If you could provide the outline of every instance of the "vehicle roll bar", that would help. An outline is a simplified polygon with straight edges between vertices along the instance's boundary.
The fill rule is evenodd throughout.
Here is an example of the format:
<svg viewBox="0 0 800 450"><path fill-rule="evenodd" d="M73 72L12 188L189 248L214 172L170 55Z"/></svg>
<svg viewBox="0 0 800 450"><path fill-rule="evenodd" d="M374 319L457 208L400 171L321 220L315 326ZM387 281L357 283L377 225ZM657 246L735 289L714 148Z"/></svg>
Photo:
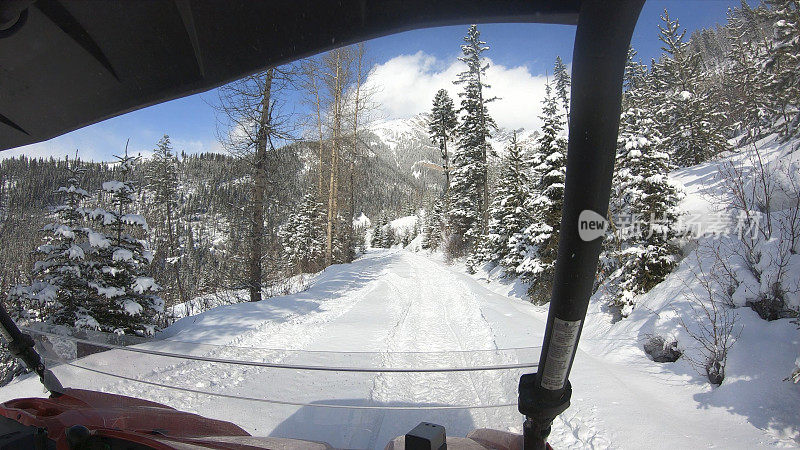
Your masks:
<svg viewBox="0 0 800 450"><path fill-rule="evenodd" d="M39 377L42 383L46 389L56 396L64 390L59 381L53 373L45 367L44 363L34 347L35 343L30 335L22 333L6 310L1 301L0 303L0 333L6 342L9 352L13 356L23 361L27 368L35 372Z"/></svg>
<svg viewBox="0 0 800 450"><path fill-rule="evenodd" d="M644 0L586 0L581 5L575 39L573 57L566 181L553 288L539 365L536 373L523 375L520 379L518 409L526 418L523 428L525 450L545 449L552 422L558 415L569 407L572 387L568 380L591 294L601 249L602 235L588 241L581 238L579 220L606 218L614 166L620 113L623 76L630 40Z"/></svg>

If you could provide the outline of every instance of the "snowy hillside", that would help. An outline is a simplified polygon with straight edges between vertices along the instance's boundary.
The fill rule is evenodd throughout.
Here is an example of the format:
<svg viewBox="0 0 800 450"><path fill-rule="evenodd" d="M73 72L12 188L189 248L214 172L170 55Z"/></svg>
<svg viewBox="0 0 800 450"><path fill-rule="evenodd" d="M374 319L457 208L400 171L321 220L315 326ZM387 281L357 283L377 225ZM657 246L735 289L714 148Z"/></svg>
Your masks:
<svg viewBox="0 0 800 450"><path fill-rule="evenodd" d="M616 285L602 282L591 300L581 341L581 349L605 361L644 371L660 379L664 386L644 388L642 396L679 384L684 392L666 403L685 402L700 411L726 410L732 419L745 426L759 428L774 440L792 446L800 445L800 386L787 379L795 367L800 367L800 334L792 317L800 307L800 256L787 248L781 257L776 242L788 242L788 236L778 236L781 219L787 211L796 211L800 174L798 141L782 142L771 136L753 145L747 145L716 160L672 172L669 178L681 188L683 198L680 204L682 229L688 236L682 240L683 256L676 269L651 291L635 298L632 312L624 319L611 305ZM775 230L773 239L754 238L748 241L760 257L755 263L763 282L755 282L741 260L744 244L738 237L739 232L753 231L751 225L742 223L741 211L735 207L738 197L747 197L747 192L756 203L772 207L761 206L760 224L764 228L768 217L772 218ZM727 319L730 337L724 381L716 388L709 384L702 367L709 343L694 338L708 332L722 332ZM496 292L526 299L526 284L503 280L501 269L488 266L475 275ZM764 320L758 312L760 301L775 289L776 283L780 286L788 311L778 311L774 320ZM658 363L645 350L646 346L655 354L681 356L677 361ZM765 180L766 189L758 187L759 180ZM731 172L740 176L732 180ZM738 443L735 448L748 447Z"/></svg>

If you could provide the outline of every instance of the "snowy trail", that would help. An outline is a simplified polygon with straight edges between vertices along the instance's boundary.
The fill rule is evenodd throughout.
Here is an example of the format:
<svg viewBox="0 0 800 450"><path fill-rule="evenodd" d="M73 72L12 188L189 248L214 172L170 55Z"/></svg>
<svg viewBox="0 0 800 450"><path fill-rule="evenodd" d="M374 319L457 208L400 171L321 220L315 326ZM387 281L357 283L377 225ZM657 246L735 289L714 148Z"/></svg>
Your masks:
<svg viewBox="0 0 800 450"><path fill-rule="evenodd" d="M216 346L195 345L194 353L217 357L303 364L374 367L469 366L538 361L538 349L514 351L497 350L541 345L546 309L490 291L484 283L419 253L393 250L371 253L349 265L333 266L318 276L313 286L305 292L255 303L224 306L178 322L167 331L172 341L156 341L147 345L164 351L187 346L173 341L205 342ZM63 365L55 369L67 386L91 388L141 397L212 417L233 421L255 435L268 435L326 441L337 447L382 448L388 440L407 431L423 419L445 425L449 435L458 436L480 426L520 431L522 419L514 407L461 410L389 410L380 406L490 405L515 402L519 370L442 373L349 373L302 371L178 360L116 351L95 354L78 362L96 368L160 383L232 395L312 403L371 406L378 409L337 409L307 406L283 406L180 392L87 373ZM695 400L699 387L671 381L646 361L627 364L595 357L579 349L571 378L574 388L572 407L555 421L551 441L556 448L755 448L786 445L725 408L702 406ZM0 389L0 400L42 393L35 380L29 378Z"/></svg>

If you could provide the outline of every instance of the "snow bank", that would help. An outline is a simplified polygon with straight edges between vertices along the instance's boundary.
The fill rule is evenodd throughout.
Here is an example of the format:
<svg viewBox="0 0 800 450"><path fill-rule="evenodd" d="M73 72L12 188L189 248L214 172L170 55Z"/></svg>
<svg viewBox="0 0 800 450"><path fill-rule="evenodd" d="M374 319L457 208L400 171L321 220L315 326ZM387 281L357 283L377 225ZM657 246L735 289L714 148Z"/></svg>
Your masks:
<svg viewBox="0 0 800 450"><path fill-rule="evenodd" d="M372 224L370 219L362 212L358 217L353 220L353 226L356 227L362 227L367 228L371 227Z"/></svg>
<svg viewBox="0 0 800 450"><path fill-rule="evenodd" d="M790 318L766 321L746 304L771 289L779 276L787 286L794 286L794 292L787 293L786 298L789 307L797 310L799 305L800 255L793 255L778 275L777 238L759 243L760 258L754 265L761 273L760 281L748 273L737 253L741 243L736 235L738 223L730 208L733 196L720 172L729 163L743 169L748 184L753 182L752 145L719 159L672 172L670 178L681 185L686 196L682 201L684 231L701 232L684 243L684 257L674 272L649 292L635 298L635 308L626 319L619 320L618 314L607 306L613 295L613 287L602 283L591 299L581 340L581 349L622 364L635 365L662 378L664 383L683 383L692 394L691 400L697 408L721 407L766 432L778 441L800 443L800 385L785 381L794 368L800 344L800 334ZM726 314L735 321L731 328L732 346L728 352L724 381L717 387L710 386L701 366L708 351L693 337L713 329L711 297L719 301L718 324ZM756 143L766 166L797 168L797 142L781 143L770 137ZM654 336L676 344L683 355L678 361L659 364L650 360L642 347ZM726 292L728 272L733 271L734 292ZM782 179L780 188L798 189Z"/></svg>
<svg viewBox="0 0 800 450"><path fill-rule="evenodd" d="M401 235L407 235L412 233L418 221L418 216L416 215L407 216L401 217L391 221L389 224L396 234Z"/></svg>

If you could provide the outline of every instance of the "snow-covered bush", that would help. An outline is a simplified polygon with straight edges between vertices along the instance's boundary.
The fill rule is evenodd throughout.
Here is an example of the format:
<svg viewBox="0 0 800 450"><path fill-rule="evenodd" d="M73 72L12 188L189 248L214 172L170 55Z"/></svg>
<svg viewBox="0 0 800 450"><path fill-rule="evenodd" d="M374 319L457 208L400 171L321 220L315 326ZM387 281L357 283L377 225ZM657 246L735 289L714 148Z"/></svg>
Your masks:
<svg viewBox="0 0 800 450"><path fill-rule="evenodd" d="M725 377L725 369L729 352L743 327L737 325L737 315L731 298L732 292L732 281L723 265L717 259L706 259L705 268L701 254L697 254L697 263L691 284L702 288L698 291L687 286L685 294L689 298L691 314L678 315L678 323L697 344L696 349L684 353L686 358L698 372L705 375L711 384L720 385Z"/></svg>
<svg viewBox="0 0 800 450"><path fill-rule="evenodd" d="M731 197L731 208L738 223L735 235L729 239L723 239L713 244L715 253L735 284L732 300L736 306L750 306L764 319L769 320L797 316L800 309L800 231L800 158L795 148L790 148L790 154L766 163L759 147L754 146L752 151L744 163L725 162L720 171L720 175Z"/></svg>

